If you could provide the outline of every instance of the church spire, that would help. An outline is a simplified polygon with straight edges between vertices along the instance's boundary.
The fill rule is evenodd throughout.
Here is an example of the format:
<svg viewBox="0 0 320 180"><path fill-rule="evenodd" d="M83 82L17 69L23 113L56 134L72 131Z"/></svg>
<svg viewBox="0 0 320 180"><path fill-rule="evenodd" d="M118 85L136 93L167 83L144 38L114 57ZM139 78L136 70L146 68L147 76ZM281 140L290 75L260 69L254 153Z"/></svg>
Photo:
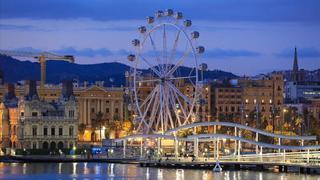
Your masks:
<svg viewBox="0 0 320 180"><path fill-rule="evenodd" d="M296 74L299 70L298 65L297 48L295 46L294 59L293 70Z"/></svg>
<svg viewBox="0 0 320 180"><path fill-rule="evenodd" d="M295 82L300 81L299 73L298 60L297 49L295 46L294 57L294 61L293 65L292 74L291 80Z"/></svg>

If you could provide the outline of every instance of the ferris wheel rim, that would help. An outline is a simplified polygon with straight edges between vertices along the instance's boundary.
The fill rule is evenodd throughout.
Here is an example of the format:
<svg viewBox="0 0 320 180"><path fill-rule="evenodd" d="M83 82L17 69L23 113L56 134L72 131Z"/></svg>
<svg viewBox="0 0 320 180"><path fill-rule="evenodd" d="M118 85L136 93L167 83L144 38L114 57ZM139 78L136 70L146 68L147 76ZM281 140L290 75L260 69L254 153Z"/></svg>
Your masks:
<svg viewBox="0 0 320 180"><path fill-rule="evenodd" d="M183 125L187 123L191 117L193 113L193 109L195 108L199 94L198 93L199 78L198 65L198 59L194 44L184 29L177 25L169 22L161 22L154 26L148 31L146 33L143 37L143 41L139 45L137 53L136 51L136 56L137 58L135 62L134 70L133 83L134 95L134 99L140 120L139 126L144 123L144 124L148 125L148 123L146 123L145 117L142 116L143 112L143 111L140 107L138 95L137 79L138 73L138 66L141 60L140 60L142 52L143 49L147 40L152 33L156 31L160 28L165 25L173 26L178 32L182 32L182 33L187 41L187 43L190 47L192 56L192 61L194 61L195 67L191 67L194 68L196 73L195 78L195 85L193 86L195 89L193 93L193 96L190 110L188 110L187 116L185 121ZM153 88L156 89L157 86Z"/></svg>

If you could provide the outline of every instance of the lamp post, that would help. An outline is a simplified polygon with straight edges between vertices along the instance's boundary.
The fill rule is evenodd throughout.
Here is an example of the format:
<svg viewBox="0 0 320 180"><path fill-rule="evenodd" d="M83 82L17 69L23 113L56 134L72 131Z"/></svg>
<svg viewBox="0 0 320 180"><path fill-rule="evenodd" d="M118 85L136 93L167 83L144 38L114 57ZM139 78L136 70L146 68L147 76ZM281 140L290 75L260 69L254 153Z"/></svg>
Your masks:
<svg viewBox="0 0 320 180"><path fill-rule="evenodd" d="M289 111L288 110L284 108L282 112L283 112L283 124L285 121L285 113ZM281 128L281 135L282 133L282 126Z"/></svg>
<svg viewBox="0 0 320 180"><path fill-rule="evenodd" d="M100 110L96 115L96 120L99 125L99 129L100 135L101 147L102 145L102 124L101 119L102 121L103 114Z"/></svg>

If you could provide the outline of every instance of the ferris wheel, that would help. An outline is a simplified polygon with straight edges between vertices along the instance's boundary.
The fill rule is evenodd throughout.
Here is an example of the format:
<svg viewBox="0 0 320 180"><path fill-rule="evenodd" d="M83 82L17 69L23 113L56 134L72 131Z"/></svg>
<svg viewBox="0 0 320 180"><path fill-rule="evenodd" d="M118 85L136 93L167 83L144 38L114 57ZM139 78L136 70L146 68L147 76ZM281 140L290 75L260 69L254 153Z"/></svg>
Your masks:
<svg viewBox="0 0 320 180"><path fill-rule="evenodd" d="M196 121L197 117L197 105L199 101L199 92L201 77L199 68L207 67L204 64L198 65L198 56L205 51L204 46L198 46L196 41L199 37L199 32L190 30L192 24L192 20L184 20L181 12L175 12L170 9L163 11L157 11L154 16L146 17L147 25L138 27L139 38L132 40L132 44L135 48L135 54L128 55L128 60L132 62L134 67L131 73L132 81L130 88L133 96L133 107L135 114L136 131L144 133L163 133L170 129Z"/></svg>

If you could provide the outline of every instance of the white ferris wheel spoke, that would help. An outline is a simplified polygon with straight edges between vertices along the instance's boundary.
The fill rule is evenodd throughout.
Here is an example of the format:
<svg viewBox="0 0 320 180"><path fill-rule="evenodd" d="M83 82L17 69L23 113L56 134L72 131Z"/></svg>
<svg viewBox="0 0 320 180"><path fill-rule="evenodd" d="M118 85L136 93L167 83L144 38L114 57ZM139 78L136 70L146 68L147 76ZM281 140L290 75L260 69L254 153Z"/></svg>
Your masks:
<svg viewBox="0 0 320 180"><path fill-rule="evenodd" d="M178 77L168 78L169 80L173 80L186 79L192 79L197 77L195 76L186 76L184 77Z"/></svg>
<svg viewBox="0 0 320 180"><path fill-rule="evenodd" d="M149 126L147 122L146 121L145 117L149 109L150 105L151 104L153 99L151 97L156 93L158 88L155 88L148 96L144 102L143 101L143 105L142 103L139 108L142 109L143 106L148 102L150 102L146 105L148 106L144 109L144 112L142 116L140 117L141 121L145 123L146 126ZM141 122L138 127L138 129L140 129L142 124Z"/></svg>
<svg viewBox="0 0 320 180"><path fill-rule="evenodd" d="M183 56L174 67L170 69L168 73L167 74L166 72L167 76L171 76L184 62L190 53L192 49L190 48L191 49L187 50Z"/></svg>
<svg viewBox="0 0 320 180"><path fill-rule="evenodd" d="M146 80L138 80L137 83L141 83L152 82L158 82L161 80L157 79L150 79Z"/></svg>
<svg viewBox="0 0 320 180"><path fill-rule="evenodd" d="M169 89L169 94L170 94L172 95L169 95L173 97L168 100L171 100L171 103L170 103L174 111L177 118L178 124L180 126L181 126L181 122L178 110L176 106L176 103L175 98L173 94L175 92L171 92L173 91Z"/></svg>
<svg viewBox="0 0 320 180"><path fill-rule="evenodd" d="M155 98L155 101L151 112L150 121L148 127L149 127L148 130L151 129L152 129L152 127L156 118L156 115L158 111L159 106L159 102L157 97L159 96L158 92Z"/></svg>
<svg viewBox="0 0 320 180"><path fill-rule="evenodd" d="M186 96L177 89L171 82L167 82L167 83L171 89L184 99L185 102L189 104L190 104L194 103Z"/></svg>
<svg viewBox="0 0 320 180"><path fill-rule="evenodd" d="M171 128L174 128L174 123L173 119L171 115L170 106L169 108L170 102L170 98L171 100L170 95L170 88L167 86L163 86L166 87L167 90L165 92L165 100L166 100L165 104L167 112L167 117L168 115L171 124Z"/></svg>
<svg viewBox="0 0 320 180"><path fill-rule="evenodd" d="M168 69L167 64L168 66L167 50L167 37L166 30L166 26L164 23L163 28L163 52L162 61L163 59L162 65L166 66L164 68L164 73L167 72L167 67Z"/></svg>
<svg viewBox="0 0 320 180"><path fill-rule="evenodd" d="M141 99L143 100L143 103L139 106L140 110L152 97L158 90L158 86L156 86L148 95L145 99Z"/></svg>
<svg viewBox="0 0 320 180"><path fill-rule="evenodd" d="M181 103L180 99L174 90L173 92L172 90L172 93L177 101L182 112L184 116L182 117L187 118L187 114L184 108L185 106L185 105Z"/></svg>
<svg viewBox="0 0 320 180"><path fill-rule="evenodd" d="M149 33L149 37L153 50L156 55L156 60L157 60L160 72L163 72L163 68L161 64L161 58L160 58L156 47L153 39Z"/></svg>
<svg viewBox="0 0 320 180"><path fill-rule="evenodd" d="M139 54L139 55L144 62L148 65L150 69L152 69L153 72L160 77L161 77L161 74L158 70L154 68L154 66L149 63L143 56Z"/></svg>
<svg viewBox="0 0 320 180"><path fill-rule="evenodd" d="M170 57L169 60L169 65L171 65L173 63L174 59L174 54L176 53L176 49L178 44L178 41L180 36L181 30L179 30L177 34L176 35L176 36L173 47L171 51ZM167 74L167 71L166 72Z"/></svg>

